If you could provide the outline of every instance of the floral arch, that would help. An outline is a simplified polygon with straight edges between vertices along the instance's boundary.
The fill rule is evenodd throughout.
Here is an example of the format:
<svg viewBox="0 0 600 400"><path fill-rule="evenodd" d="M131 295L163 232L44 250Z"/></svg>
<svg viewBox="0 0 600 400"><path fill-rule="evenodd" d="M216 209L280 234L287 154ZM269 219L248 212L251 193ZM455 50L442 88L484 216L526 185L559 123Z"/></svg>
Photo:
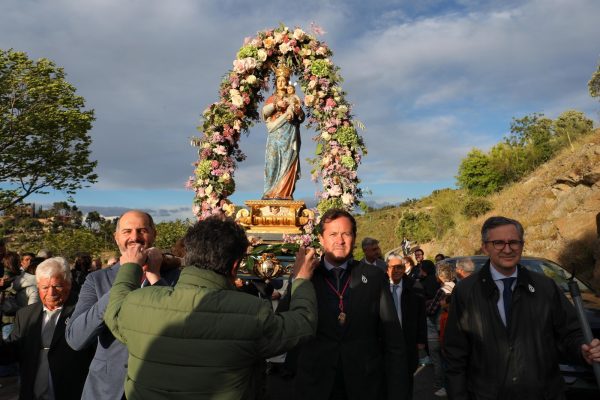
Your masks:
<svg viewBox="0 0 600 400"><path fill-rule="evenodd" d="M298 78L304 97L308 128L315 128L317 133L312 139L317 142L315 158L310 159L312 166L311 177L313 181L322 180L322 191L318 192L318 209L321 214L332 207L349 209L359 204L362 192L358 185L357 169L366 150L362 137L358 133L355 124L352 119L350 106L340 85L342 81L338 68L329 60L333 54L326 44L298 27L292 31L281 24L278 28L259 32L255 38L247 38L237 54L232 70L228 71L220 84L219 101L210 105L203 113L200 129L204 137L192 139L192 145L199 147L199 159L195 164L194 176L190 178L187 186L195 191L193 211L200 219L223 212L232 213L234 207L227 199L235 190L234 174L237 163L244 160L245 156L239 147L239 140L242 133L247 133L254 123L259 120L258 106L263 100L263 93L268 90L272 67L284 62Z"/></svg>

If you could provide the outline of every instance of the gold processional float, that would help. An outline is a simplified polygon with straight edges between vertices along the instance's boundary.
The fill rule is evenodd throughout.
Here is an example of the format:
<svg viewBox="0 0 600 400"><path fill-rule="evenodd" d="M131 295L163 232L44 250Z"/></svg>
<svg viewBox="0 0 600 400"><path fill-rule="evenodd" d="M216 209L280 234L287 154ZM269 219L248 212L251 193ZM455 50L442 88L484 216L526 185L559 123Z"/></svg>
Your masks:
<svg viewBox="0 0 600 400"><path fill-rule="evenodd" d="M314 244L315 213L302 201L294 200L293 195L296 183L300 175L299 155L301 142L300 127L305 120L304 105L309 116L307 127L316 127L317 134L312 138L317 144L314 159L308 159L313 168L312 176L323 183L323 191L318 196L318 208L321 213L331 208L353 209L362 195L356 171L367 149L356 128L365 129L361 122L352 119L351 108L340 85L342 81L338 67L331 62L333 53L327 45L315 37L324 33L321 27L311 25L313 35L299 28L291 29L282 24L276 28L258 32L256 36L247 38L238 52L232 68L220 82L220 99L204 109L200 129L204 138L192 138L192 145L198 147L199 160L187 186L196 192L194 213L201 219L224 211L246 229L252 245L240 269L242 273L253 274L266 281L289 273L299 243ZM265 160L264 189L261 200L245 200L246 208L239 209L226 198L236 190L233 175L235 164L245 158L238 145L239 138L260 118L265 122L267 133ZM268 85L274 76L274 91L264 102L259 110L263 91ZM302 99L296 94L296 84L291 81L293 75L298 79Z"/></svg>

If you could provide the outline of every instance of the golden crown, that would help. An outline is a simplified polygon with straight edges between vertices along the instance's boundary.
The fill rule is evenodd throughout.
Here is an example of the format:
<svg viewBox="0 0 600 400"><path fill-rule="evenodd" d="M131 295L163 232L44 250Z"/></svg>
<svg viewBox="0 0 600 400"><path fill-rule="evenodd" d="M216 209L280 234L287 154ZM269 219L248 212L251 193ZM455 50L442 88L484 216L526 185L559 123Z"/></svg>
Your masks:
<svg viewBox="0 0 600 400"><path fill-rule="evenodd" d="M275 69L275 73L276 77L284 76L288 80L291 75L291 69L285 65L279 64Z"/></svg>

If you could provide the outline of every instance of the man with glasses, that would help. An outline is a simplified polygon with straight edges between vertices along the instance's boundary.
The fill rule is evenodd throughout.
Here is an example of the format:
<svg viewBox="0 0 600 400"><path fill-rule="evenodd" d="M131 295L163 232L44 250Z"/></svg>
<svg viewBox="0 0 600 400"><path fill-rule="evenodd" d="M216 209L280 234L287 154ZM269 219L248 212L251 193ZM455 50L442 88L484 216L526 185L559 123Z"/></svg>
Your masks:
<svg viewBox="0 0 600 400"><path fill-rule="evenodd" d="M413 375L417 369L419 357L419 351L424 351L427 343L427 327L425 309L425 303L422 293L422 286L418 282L406 275L406 266L404 257L395 253L392 253L387 256L387 273L389 277L390 285L390 290L403 332L404 339L406 346L407 362L409 375L408 386L409 398L413 399Z"/></svg>
<svg viewBox="0 0 600 400"><path fill-rule="evenodd" d="M453 292L445 335L445 353L448 365L446 372L449 398L454 399L489 398L510 399L564 399L564 383L559 371L559 348L575 362L600 362L600 341L595 339L588 345L584 343L574 308L554 282L543 275L530 272L519 264L524 246L524 229L518 221L504 217L492 217L484 222L481 232L482 250L489 258L481 270L460 281Z"/></svg>

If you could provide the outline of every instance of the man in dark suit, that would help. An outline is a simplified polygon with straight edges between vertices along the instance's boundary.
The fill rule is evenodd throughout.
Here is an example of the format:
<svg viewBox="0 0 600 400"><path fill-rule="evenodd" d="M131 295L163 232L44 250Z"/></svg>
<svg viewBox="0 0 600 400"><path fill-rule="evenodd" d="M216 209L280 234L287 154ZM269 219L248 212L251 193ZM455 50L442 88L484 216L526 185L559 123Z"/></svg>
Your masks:
<svg viewBox="0 0 600 400"><path fill-rule="evenodd" d="M80 400L89 365L95 351L95 346L76 351L69 347L64 336L66 322L70 317L74 309L75 298L71 294L71 274L66 259L57 257L45 260L36 268L36 279L41 301L20 309L16 314L15 327L8 340L1 345L6 360L16 359L19 363L20 371L20 400L41 399Z"/></svg>
<svg viewBox="0 0 600 400"><path fill-rule="evenodd" d="M383 271L387 271L387 266L383 258L381 249L379 245L379 241L371 237L367 237L362 240L361 245L362 251L363 249L364 257L360 261L368 264L373 265L379 268Z"/></svg>
<svg viewBox="0 0 600 400"><path fill-rule="evenodd" d="M97 342L97 350L91 365L82 396L82 400L121 400L124 396L124 385L127 369L127 348L116 339L104 323L104 313L108 304L109 292L120 268L120 262L111 267L90 273L82 286L78 301L73 316L67 326L66 338L71 348L79 350ZM129 247L141 245L144 250L152 247L156 236L156 229L151 216L143 211L131 210L124 213L119 219L114 236L122 255ZM167 273L161 268L162 279L160 274L156 274L144 268L144 279L140 286L153 285L173 285L179 275L179 269L170 269Z"/></svg>
<svg viewBox="0 0 600 400"><path fill-rule="evenodd" d="M316 290L318 305L318 324L316 337L299 348L297 373L294 383L294 396L300 399L316 400L321 399L406 399L408 395L408 377L405 347L402 332L391 295L387 275L377 267L354 261L352 256L356 235L356 222L349 212L334 209L327 212L322 216L319 226L319 239L324 253L319 266L315 271L312 280Z"/></svg>
<svg viewBox="0 0 600 400"><path fill-rule="evenodd" d="M422 288L418 282L406 275L406 267L402 256L392 253L387 256L388 274L390 281L390 290L401 322L405 343L408 363L409 381L409 392L410 398L412 398L413 388L413 375L417 368L418 362L418 354L419 350L424 350L427 342L427 328L424 297Z"/></svg>

